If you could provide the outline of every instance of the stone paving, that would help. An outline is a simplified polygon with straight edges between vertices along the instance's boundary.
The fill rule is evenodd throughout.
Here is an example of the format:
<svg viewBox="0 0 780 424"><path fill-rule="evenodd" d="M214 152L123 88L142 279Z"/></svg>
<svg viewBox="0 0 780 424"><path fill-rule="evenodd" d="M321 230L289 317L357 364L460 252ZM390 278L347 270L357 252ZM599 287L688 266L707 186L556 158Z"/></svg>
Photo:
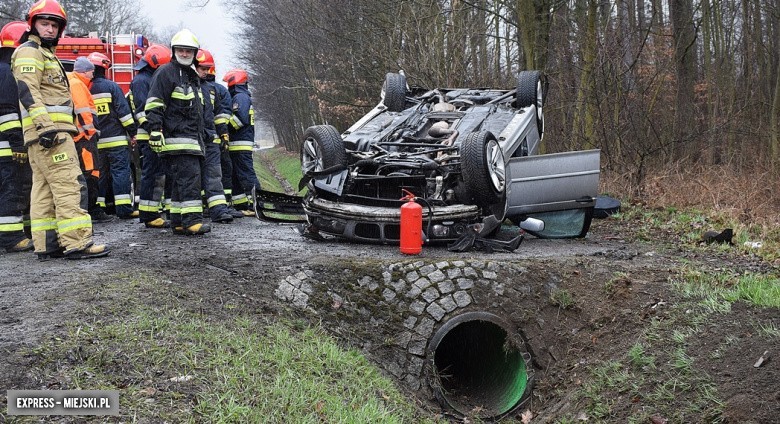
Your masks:
<svg viewBox="0 0 780 424"><path fill-rule="evenodd" d="M504 286L502 282L497 281L500 264L494 261L464 260L429 262L420 260L392 263L382 267L380 280L368 275L357 279L357 285L362 289L380 294L384 301L398 310L405 318L393 343L405 351L406 355L395 363L385 364L388 372L405 382L413 390L419 389L421 376L425 361L427 344L436 329L450 318L458 315L474 303L472 291L478 287L493 291L497 295L503 294ZM275 292L277 298L297 308L311 310L310 298L318 292L323 292L340 304L347 293L336 293L317 280L315 273L308 269L286 277L280 281ZM521 273L525 270L516 266L514 270Z"/></svg>

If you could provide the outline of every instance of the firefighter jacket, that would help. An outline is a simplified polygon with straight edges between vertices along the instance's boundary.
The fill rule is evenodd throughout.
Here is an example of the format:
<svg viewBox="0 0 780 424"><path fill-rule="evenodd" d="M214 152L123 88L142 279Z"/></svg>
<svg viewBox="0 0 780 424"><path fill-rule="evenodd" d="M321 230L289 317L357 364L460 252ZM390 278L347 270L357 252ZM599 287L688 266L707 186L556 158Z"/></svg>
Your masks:
<svg viewBox="0 0 780 424"><path fill-rule="evenodd" d="M165 141L159 155L187 154L204 155L206 142L212 142L216 136L213 109L210 101L205 101L208 92L201 86L199 77L193 68L180 65L175 60L157 68L152 79L145 108L148 132L161 131Z"/></svg>
<svg viewBox="0 0 780 424"><path fill-rule="evenodd" d="M252 151L255 137L254 122L254 111L252 106L251 97L246 85L241 84L230 87L230 93L232 97L232 115L229 121L230 139L229 151Z"/></svg>
<svg viewBox="0 0 780 424"><path fill-rule="evenodd" d="M100 132L100 137L98 141L98 149L105 149L128 146L129 137L135 137L137 127L129 106L119 85L103 76L94 75L90 88L97 112L97 127Z"/></svg>
<svg viewBox="0 0 780 424"><path fill-rule="evenodd" d="M71 94L74 106L75 118L75 122L78 132L74 139L75 142L92 139L97 132L97 130L94 124L97 119L97 114L94 102L88 86L89 80L85 77L75 72L67 73Z"/></svg>
<svg viewBox="0 0 780 424"><path fill-rule="evenodd" d="M138 141L149 141L149 130L147 127L147 118L144 110L148 94L151 81L155 70L149 66L144 66L133 79L130 84L129 97L129 102L136 121L138 123L137 138Z"/></svg>
<svg viewBox="0 0 780 424"><path fill-rule="evenodd" d="M16 49L12 57L11 65L14 76L17 81L25 145L37 142L40 134L50 131L61 131L75 135L77 130L73 122L73 106L70 94L68 80L61 64L51 49L40 46L40 37L33 35L29 35L28 40Z"/></svg>
<svg viewBox="0 0 780 424"><path fill-rule="evenodd" d="M0 60L0 158L5 157L12 157L12 150L21 150L24 144L22 133L22 128L19 111L19 103L16 82L13 76L9 63Z"/></svg>
<svg viewBox="0 0 780 424"><path fill-rule="evenodd" d="M228 126L231 115L231 97L228 89L224 86L216 82L213 75L209 75L201 81L208 89L214 109L215 120L214 120L216 131L218 135L229 134Z"/></svg>

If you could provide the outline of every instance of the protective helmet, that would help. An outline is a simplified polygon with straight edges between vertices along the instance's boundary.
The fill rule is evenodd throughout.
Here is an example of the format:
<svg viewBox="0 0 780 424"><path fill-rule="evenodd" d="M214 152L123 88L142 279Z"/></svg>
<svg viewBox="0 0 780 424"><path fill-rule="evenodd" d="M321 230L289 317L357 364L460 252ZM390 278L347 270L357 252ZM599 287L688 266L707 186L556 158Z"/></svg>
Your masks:
<svg viewBox="0 0 780 424"><path fill-rule="evenodd" d="M61 37L67 23L67 16L65 11L61 5L55 0L37 0L31 7L27 15L27 20L28 30L33 28L36 19L42 18L54 20L60 23L58 37Z"/></svg>
<svg viewBox="0 0 780 424"><path fill-rule="evenodd" d="M97 67L101 67L107 70L111 67L111 62L109 58L105 54L97 52L93 52L88 55L87 58L91 63Z"/></svg>
<svg viewBox="0 0 780 424"><path fill-rule="evenodd" d="M5 48L15 48L20 45L19 40L27 29L27 24L22 21L14 21L6 24L0 31L0 47Z"/></svg>
<svg viewBox="0 0 780 424"><path fill-rule="evenodd" d="M209 51L204 49L200 49L197 54L196 57L199 66L209 67L208 74L215 75L215 63L214 59L212 55Z"/></svg>
<svg viewBox="0 0 780 424"><path fill-rule="evenodd" d="M144 54L143 59L146 63L154 69L158 68L160 66L170 62L172 54L170 50L165 46L158 44L153 44L149 46Z"/></svg>
<svg viewBox="0 0 780 424"><path fill-rule="evenodd" d="M241 84L246 84L248 80L248 75L246 71L241 69L234 69L229 71L224 75L223 80L227 83L228 87Z"/></svg>
<svg viewBox="0 0 780 424"><path fill-rule="evenodd" d="M182 29L173 36L171 42L171 49L176 47L187 48L197 50L201 47L196 36L188 29Z"/></svg>

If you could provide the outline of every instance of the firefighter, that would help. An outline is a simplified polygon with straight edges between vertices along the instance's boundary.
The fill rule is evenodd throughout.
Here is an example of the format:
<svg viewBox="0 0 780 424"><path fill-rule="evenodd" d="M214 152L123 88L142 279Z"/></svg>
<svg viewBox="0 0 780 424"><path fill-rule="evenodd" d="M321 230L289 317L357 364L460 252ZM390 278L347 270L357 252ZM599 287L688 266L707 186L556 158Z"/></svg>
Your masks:
<svg viewBox="0 0 780 424"><path fill-rule="evenodd" d="M91 219L86 210L86 183L77 160L77 154L72 136L78 132L73 122L73 106L70 95L67 78L61 64L54 54L54 49L63 33L67 22L66 13L56 0L40 0L33 4L27 15L28 27L12 57L11 65L19 93L23 131L33 175L31 198L31 227L34 246L40 260L64 256L70 259L80 259L102 257L108 255L108 248L104 245L93 244Z"/></svg>
<svg viewBox="0 0 780 424"><path fill-rule="evenodd" d="M152 44L146 50L143 57L135 67L138 72L131 82L129 93L130 104L138 124L137 141L142 159L143 157L139 191L140 197L138 209L140 213L139 220L148 228L168 228L170 223L161 216L162 201L165 182L165 174L160 156L149 147L149 135L148 122L144 110L152 77L157 69L171 60L171 51L165 46L157 44Z"/></svg>
<svg viewBox="0 0 780 424"><path fill-rule="evenodd" d="M246 71L241 69L234 69L225 74L223 80L227 83L232 99L232 115L229 121L229 131L230 137L229 150L233 167L233 183L234 191L232 200L234 207L246 216L253 216L252 199L252 188L260 189L260 184L254 170L253 159L253 150L255 134L254 129L254 112L249 91L247 86L248 76Z"/></svg>
<svg viewBox="0 0 780 424"><path fill-rule="evenodd" d="M221 145L227 146L229 140L228 135L227 123L230 116L230 101L221 97L217 91L215 80L215 65L213 57L208 50L200 49L196 57L196 70L201 80L201 84L207 91L214 110L214 124L218 136L211 142L206 143L204 166L202 178L202 184L209 212L212 222L229 223L233 221L233 216L227 204L225 193L222 182ZM240 212L235 211L238 215L243 216Z"/></svg>
<svg viewBox="0 0 780 424"><path fill-rule="evenodd" d="M122 219L128 219L138 217L140 212L133 210L133 202L131 190L132 184L132 176L129 141L136 135L137 127L128 103L125 99L122 91L118 84L106 78L106 72L111 66L111 61L106 55L98 52L93 52L86 57L95 66L94 77L91 83L90 88L97 112L97 127L100 132L100 137L98 141L98 149L101 166L100 172L98 204L106 209L106 197L110 187L113 191L115 214Z"/></svg>
<svg viewBox="0 0 780 424"><path fill-rule="evenodd" d="M82 172L86 180L88 195L88 211L91 217L93 224L112 221L113 217L106 214L97 203L100 171L98 149L98 137L95 125L97 121L97 113L93 99L88 86L94 75L94 65L85 57L78 57L74 63L73 72L67 74L72 98L75 110L75 122L78 132L74 139Z"/></svg>
<svg viewBox="0 0 780 424"><path fill-rule="evenodd" d="M212 142L216 135L213 111L210 101L205 101L204 92L201 87L198 75L192 66L200 45L194 34L186 28L172 36L171 45L173 56L171 62L160 67L153 76L145 108L150 146L161 155L166 171L166 192L170 192L172 200L170 214L174 234L200 235L211 231L210 225L203 223L203 207L201 199L201 170L206 142Z"/></svg>
<svg viewBox="0 0 780 424"><path fill-rule="evenodd" d="M9 63L14 50L19 44L19 40L27 28L26 22L18 21L6 24L0 31L0 246L8 252L19 252L33 250L33 244L29 234L29 216L25 226L25 215L29 207L31 180L31 170L28 161L27 149L24 143L19 112L19 101L16 83Z"/></svg>

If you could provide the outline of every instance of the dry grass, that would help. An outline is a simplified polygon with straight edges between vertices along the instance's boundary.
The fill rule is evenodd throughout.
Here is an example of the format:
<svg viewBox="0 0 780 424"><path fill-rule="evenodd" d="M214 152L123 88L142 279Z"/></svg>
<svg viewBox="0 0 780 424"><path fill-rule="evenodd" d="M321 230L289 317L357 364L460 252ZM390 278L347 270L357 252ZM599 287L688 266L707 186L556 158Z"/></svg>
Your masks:
<svg viewBox="0 0 780 424"><path fill-rule="evenodd" d="M629 178L619 175L606 173L602 174L602 191L649 208L663 208L696 209L709 211L727 216L735 222L745 225L777 226L780 221L780 179L777 172L767 168L756 168L748 170L741 170L727 165L721 166L705 166L678 164L672 164L663 169L657 169L649 172L642 187L630 187ZM641 193L632 198L631 193Z"/></svg>

